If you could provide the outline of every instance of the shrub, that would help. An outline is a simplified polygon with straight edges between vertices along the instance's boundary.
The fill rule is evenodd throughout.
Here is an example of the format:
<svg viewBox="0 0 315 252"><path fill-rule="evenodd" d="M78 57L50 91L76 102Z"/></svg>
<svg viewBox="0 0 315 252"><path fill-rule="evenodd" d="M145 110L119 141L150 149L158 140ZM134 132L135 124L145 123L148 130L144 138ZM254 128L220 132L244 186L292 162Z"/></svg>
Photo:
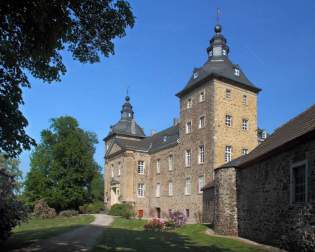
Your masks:
<svg viewBox="0 0 315 252"><path fill-rule="evenodd" d="M165 224L164 220L156 218L153 219L148 223L144 225L144 229L147 231L163 231L165 228Z"/></svg>
<svg viewBox="0 0 315 252"><path fill-rule="evenodd" d="M42 200L39 200L35 203L33 212L34 214L34 216L42 218L52 218L56 217L56 212L54 208L50 208L48 205L45 200L41 199Z"/></svg>
<svg viewBox="0 0 315 252"><path fill-rule="evenodd" d="M174 228L176 227L175 224L173 220L167 220L169 221L165 221L165 229L170 230L176 229Z"/></svg>
<svg viewBox="0 0 315 252"><path fill-rule="evenodd" d="M63 210L65 211L61 211L59 214L59 216L64 217L69 217L76 216L80 213L78 211L74 210Z"/></svg>
<svg viewBox="0 0 315 252"><path fill-rule="evenodd" d="M134 213L132 209L132 206L128 204L124 203L120 204L114 204L111 208L109 212L110 215L117 216L121 216L127 219L128 219L134 216Z"/></svg>
<svg viewBox="0 0 315 252"><path fill-rule="evenodd" d="M80 213L84 214L97 213L102 212L100 211L104 210L104 203L100 201L96 201L98 202L88 203L90 204L85 204L79 207L79 209Z"/></svg>
<svg viewBox="0 0 315 252"><path fill-rule="evenodd" d="M176 228L179 227L183 226L186 223L187 219L186 217L183 213L179 211L174 211L176 212L171 212L170 215L170 219L173 221Z"/></svg>
<svg viewBox="0 0 315 252"><path fill-rule="evenodd" d="M14 191L14 177L10 176L0 169L0 231L1 229L0 236L0 243L8 238L12 229L14 227L27 219L27 212L25 208L21 202L17 200L15 195L13 191Z"/></svg>

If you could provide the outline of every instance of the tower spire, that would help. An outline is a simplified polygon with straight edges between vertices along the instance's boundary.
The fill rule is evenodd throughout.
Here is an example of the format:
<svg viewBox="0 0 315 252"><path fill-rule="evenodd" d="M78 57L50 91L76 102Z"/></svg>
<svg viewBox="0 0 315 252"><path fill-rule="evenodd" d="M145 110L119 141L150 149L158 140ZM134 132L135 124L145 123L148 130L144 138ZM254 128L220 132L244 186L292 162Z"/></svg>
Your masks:
<svg viewBox="0 0 315 252"><path fill-rule="evenodd" d="M207 54L208 52L209 59L215 58L219 58L224 59L224 57L227 57L229 52L229 48L227 44L227 40L225 38L221 33L222 31L222 27L220 23L220 18L221 12L220 8L217 8L217 10L216 19L217 23L214 28L215 34L210 41L210 45L207 49Z"/></svg>

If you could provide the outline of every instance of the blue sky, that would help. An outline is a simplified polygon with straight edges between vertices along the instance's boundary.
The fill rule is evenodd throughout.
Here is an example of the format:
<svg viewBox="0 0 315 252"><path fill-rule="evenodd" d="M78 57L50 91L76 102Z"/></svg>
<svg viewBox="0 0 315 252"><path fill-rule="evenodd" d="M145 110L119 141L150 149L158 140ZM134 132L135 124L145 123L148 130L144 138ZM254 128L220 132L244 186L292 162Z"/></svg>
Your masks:
<svg viewBox="0 0 315 252"><path fill-rule="evenodd" d="M278 0L255 1L251 0L175 0L153 0L137 1L130 1L136 18L135 27L127 32L127 36L115 42L116 55L102 59L101 63L91 65L78 63L72 60L71 55L64 53L64 61L67 67L67 73L59 83L46 84L31 77L32 88L24 91L25 104L21 109L30 122L26 132L39 142L41 130L49 127L50 119L64 115L74 116L79 122L81 127L97 134L99 141L95 157L100 165L104 166L104 145L102 140L108 132L110 126L119 120L121 107L126 93L126 88L130 86L131 103L134 107L136 120L149 134L152 129L159 130L170 126L174 117L179 117L179 102L175 94L184 87L190 76L194 67L200 66L207 60L206 49L213 34L213 28L216 22L216 8L221 7L221 23L230 48L230 57L235 64L239 64L250 80L262 89L258 101L258 126L271 132L285 122L315 103L315 1L311 0L296 1ZM21 168L24 174L29 170L29 152L24 152L21 156Z"/></svg>

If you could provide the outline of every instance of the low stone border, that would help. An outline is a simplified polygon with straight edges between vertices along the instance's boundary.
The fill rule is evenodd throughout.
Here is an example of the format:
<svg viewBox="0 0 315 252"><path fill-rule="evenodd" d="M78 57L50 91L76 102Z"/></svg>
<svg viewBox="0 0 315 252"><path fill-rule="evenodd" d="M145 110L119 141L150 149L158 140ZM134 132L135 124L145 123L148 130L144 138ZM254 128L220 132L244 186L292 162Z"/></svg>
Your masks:
<svg viewBox="0 0 315 252"><path fill-rule="evenodd" d="M267 245L255 242L254 241L239 237L235 236L220 235L215 233L212 229L208 228L207 229L205 232L207 235L216 237L227 238L237 240L245 243L251 245L257 246L268 251L273 252L288 252L285 250L281 249Z"/></svg>

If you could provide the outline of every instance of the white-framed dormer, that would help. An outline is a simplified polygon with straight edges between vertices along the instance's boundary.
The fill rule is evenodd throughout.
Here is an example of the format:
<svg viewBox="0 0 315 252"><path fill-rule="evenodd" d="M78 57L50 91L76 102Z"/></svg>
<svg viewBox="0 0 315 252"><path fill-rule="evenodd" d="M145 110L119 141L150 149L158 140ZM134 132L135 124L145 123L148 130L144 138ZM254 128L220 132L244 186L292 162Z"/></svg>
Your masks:
<svg viewBox="0 0 315 252"><path fill-rule="evenodd" d="M308 160L304 160L299 162L291 163L290 168L290 205L305 205L308 201Z"/></svg>

